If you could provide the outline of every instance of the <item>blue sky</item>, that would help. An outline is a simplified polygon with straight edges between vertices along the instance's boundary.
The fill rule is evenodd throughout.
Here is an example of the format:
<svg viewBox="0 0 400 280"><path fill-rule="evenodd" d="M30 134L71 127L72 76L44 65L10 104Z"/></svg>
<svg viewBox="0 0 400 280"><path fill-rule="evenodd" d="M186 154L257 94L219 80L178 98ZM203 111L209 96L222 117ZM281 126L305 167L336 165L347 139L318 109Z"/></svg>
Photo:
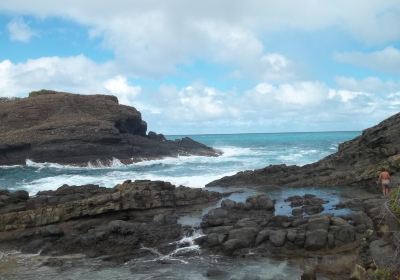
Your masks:
<svg viewBox="0 0 400 280"><path fill-rule="evenodd" d="M26 96L30 91L44 88L68 91L84 94L99 93L116 95L122 104L134 106L141 111L151 130L169 134L305 131L348 130L363 129L399 111L400 101L400 2L395 0L371 1L288 1L167 1L51 1L39 0L35 1L3 0L0 4L0 96Z"/></svg>

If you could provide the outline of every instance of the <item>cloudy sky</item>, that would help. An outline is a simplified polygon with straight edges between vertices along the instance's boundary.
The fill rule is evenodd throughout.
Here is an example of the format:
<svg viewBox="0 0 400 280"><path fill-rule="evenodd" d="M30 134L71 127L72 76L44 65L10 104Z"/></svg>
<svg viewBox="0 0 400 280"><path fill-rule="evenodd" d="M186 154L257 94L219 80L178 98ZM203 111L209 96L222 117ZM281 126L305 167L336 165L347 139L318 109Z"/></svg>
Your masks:
<svg viewBox="0 0 400 280"><path fill-rule="evenodd" d="M0 5L0 96L26 96L30 91L45 88L86 94L99 93L116 95L122 104L132 105L139 109L152 130L169 134L258 132L349 130L361 130L400 110L400 0L327 0L279 1L267 0L251 1L213 0L191 1L183 0L153 1L45 0L1 0Z"/></svg>

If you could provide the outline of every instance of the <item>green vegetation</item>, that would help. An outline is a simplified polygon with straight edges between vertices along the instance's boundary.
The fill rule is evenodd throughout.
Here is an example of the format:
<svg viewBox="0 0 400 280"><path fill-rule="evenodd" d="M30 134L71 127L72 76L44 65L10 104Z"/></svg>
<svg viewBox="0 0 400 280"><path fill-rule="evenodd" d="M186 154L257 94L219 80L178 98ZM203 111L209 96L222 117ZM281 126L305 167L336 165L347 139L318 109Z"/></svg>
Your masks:
<svg viewBox="0 0 400 280"><path fill-rule="evenodd" d="M398 187L391 191L389 198L389 206L392 212L400 219L400 187Z"/></svg>
<svg viewBox="0 0 400 280"><path fill-rule="evenodd" d="M33 97L41 95L55 94L58 92L51 90L41 89L43 90L33 91L29 93L29 97Z"/></svg>
<svg viewBox="0 0 400 280"><path fill-rule="evenodd" d="M372 277L373 280L388 280L399 279L397 278L396 278L392 270L388 268L379 268L375 270Z"/></svg>

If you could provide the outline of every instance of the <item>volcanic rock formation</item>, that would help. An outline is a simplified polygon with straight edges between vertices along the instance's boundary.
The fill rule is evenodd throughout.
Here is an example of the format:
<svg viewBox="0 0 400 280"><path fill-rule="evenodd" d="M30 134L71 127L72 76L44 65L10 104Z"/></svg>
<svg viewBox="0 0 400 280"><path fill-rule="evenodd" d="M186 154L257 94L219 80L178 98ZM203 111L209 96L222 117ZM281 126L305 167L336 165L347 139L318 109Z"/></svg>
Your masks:
<svg viewBox="0 0 400 280"><path fill-rule="evenodd" d="M185 230L181 224L177 223L178 217L197 208L201 209L209 203L218 201L221 197L220 193L199 189L195 189L181 186L177 187L167 182L142 180L133 182L127 181L112 188L106 188L95 185L73 186L65 185L54 191L42 191L31 197L24 191L10 192L4 190L0 191L0 248L11 246L25 252L36 252L40 250L45 254L83 253L89 256L111 255L116 258L143 254L142 245L161 249L170 247L170 243L184 236Z"/></svg>
<svg viewBox="0 0 400 280"><path fill-rule="evenodd" d="M116 97L105 95L82 95L44 90L36 92L32 92L28 98L16 99L8 101L2 100L0 104L0 165L24 164L27 159L39 162L48 162L83 165L89 162L99 162L106 164L115 158L125 162L129 162L152 158L159 158L164 156L193 155L218 156L220 152L188 138L172 141L166 140L163 135L152 132L146 134L147 128L146 122L142 120L140 112L132 107L120 105Z"/></svg>

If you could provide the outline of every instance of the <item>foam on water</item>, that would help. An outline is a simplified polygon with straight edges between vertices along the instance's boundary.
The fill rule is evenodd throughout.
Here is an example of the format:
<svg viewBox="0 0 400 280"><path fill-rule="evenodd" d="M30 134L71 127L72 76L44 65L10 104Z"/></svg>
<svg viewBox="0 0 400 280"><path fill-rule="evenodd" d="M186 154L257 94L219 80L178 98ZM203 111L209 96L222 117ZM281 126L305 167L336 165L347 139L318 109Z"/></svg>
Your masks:
<svg viewBox="0 0 400 280"><path fill-rule="evenodd" d="M169 181L177 185L184 185L197 188L201 188L209 182L224 176L232 175L240 171L261 168L271 164L291 164L304 165L317 160L335 151L339 143L354 137L357 133L286 133L281 134L249 134L227 135L199 135L191 136L193 139L218 149L224 153L219 157L187 156L169 157L144 161L128 164L124 164L116 158L107 163L101 162L90 162L85 166L63 165L55 163L39 163L26 159L26 165L0 166L0 187L12 189L27 189L32 195L41 190L55 189L64 184L75 185L90 184L97 184L101 186L110 187L129 179L134 180L138 179L161 180Z"/></svg>

